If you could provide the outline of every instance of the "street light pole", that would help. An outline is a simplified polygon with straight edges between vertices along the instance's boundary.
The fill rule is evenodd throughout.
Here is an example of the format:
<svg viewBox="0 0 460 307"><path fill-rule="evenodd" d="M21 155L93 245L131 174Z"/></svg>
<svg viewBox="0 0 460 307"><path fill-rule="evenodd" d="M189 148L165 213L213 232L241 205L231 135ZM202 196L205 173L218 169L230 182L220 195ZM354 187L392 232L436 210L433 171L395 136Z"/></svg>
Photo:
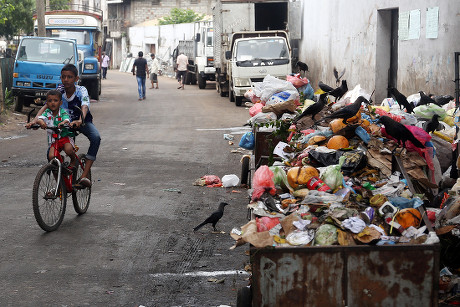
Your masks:
<svg viewBox="0 0 460 307"><path fill-rule="evenodd" d="M38 36L44 37L45 35L46 37L45 22L45 1L43 0L36 0L37 18Z"/></svg>

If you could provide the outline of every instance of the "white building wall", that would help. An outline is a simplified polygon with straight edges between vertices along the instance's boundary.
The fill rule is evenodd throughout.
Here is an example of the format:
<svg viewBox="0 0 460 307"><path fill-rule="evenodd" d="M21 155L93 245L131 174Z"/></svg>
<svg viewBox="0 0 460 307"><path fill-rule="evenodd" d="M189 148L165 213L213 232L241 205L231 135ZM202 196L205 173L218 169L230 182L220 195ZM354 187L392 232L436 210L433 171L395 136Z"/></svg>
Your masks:
<svg viewBox="0 0 460 307"><path fill-rule="evenodd" d="M420 9L421 15L420 38L410 40L398 40L397 87L403 93L407 95L423 90L428 93L454 95L454 61L454 52L460 51L459 37L460 29L460 1L444 0L346 0L303 0L303 37L299 47L299 59L307 63L310 71L308 77L316 90L319 80L335 87L335 80L332 72L335 65L339 71L346 68L345 78L350 89L359 84L370 92L375 89L375 101L380 102L386 95L386 88L388 84L389 40L385 35L389 30L389 25L385 18L386 14L384 10L399 8L399 13ZM425 38L426 8L439 7L439 30L437 39Z"/></svg>

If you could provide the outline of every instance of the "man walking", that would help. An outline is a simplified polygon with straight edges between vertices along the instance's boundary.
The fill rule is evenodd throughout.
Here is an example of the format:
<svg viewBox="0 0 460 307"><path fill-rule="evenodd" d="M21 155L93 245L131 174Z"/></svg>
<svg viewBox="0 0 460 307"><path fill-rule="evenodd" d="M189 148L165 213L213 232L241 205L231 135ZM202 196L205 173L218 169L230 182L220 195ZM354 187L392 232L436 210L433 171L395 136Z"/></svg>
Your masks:
<svg viewBox="0 0 460 307"><path fill-rule="evenodd" d="M156 89L158 89L158 77L157 77L159 69L160 68L158 59L156 59L155 54L152 53L151 56L151 60L149 63L149 67L150 75L151 87L149 88L153 89L154 87L154 83L156 83Z"/></svg>
<svg viewBox="0 0 460 307"><path fill-rule="evenodd" d="M179 83L179 85L178 89L180 89L184 90L185 77L186 75L188 62L188 58L182 51L179 56L178 56L176 60L177 68L177 76L176 76Z"/></svg>
<svg viewBox="0 0 460 307"><path fill-rule="evenodd" d="M139 101L144 99L145 101L146 85L146 74L148 73L148 69L147 60L143 57L143 53L144 52L140 51L138 53L138 57L134 62L132 70L133 75L136 75L136 77L138 85Z"/></svg>
<svg viewBox="0 0 460 307"><path fill-rule="evenodd" d="M106 79L107 71L110 62L110 58L111 57L107 56L105 52L102 52L102 61L101 65L102 71L102 75L103 79Z"/></svg>

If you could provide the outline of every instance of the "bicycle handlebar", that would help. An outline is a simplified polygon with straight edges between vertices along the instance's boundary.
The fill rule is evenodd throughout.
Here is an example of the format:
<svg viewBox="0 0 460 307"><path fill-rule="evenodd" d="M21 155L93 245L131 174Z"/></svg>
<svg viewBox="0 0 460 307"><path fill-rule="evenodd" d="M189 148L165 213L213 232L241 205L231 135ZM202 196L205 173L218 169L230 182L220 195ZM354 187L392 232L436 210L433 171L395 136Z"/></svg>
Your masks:
<svg viewBox="0 0 460 307"><path fill-rule="evenodd" d="M76 128L71 126L67 124L59 127L54 127L46 126L45 129L50 130L57 132L59 132L64 128L66 128L73 132L78 132ZM36 130L40 128L41 128L41 126L37 124L33 124L32 126L27 128L28 129L32 129Z"/></svg>

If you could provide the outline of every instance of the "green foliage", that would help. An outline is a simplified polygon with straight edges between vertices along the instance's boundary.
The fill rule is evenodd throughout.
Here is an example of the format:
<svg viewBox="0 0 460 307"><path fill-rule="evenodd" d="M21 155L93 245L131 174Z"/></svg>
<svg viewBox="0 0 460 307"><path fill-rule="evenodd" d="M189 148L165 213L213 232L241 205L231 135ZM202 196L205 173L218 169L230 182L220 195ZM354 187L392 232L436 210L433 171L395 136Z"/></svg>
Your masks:
<svg viewBox="0 0 460 307"><path fill-rule="evenodd" d="M12 91L7 88L5 90L5 100L4 98L5 105L7 108L11 107L14 103L14 97L12 93Z"/></svg>
<svg viewBox="0 0 460 307"><path fill-rule="evenodd" d="M71 2L68 0L50 0L49 3L49 10L66 10L70 8L69 3ZM48 8L47 9L48 11Z"/></svg>
<svg viewBox="0 0 460 307"><path fill-rule="evenodd" d="M0 1L4 1L2 5L12 5L13 9L8 13L7 18L8 22L1 24L0 22L0 36L5 36L9 41L16 35L23 34L21 33L29 34L33 32L33 12L34 4L32 0L0 0Z"/></svg>
<svg viewBox="0 0 460 307"><path fill-rule="evenodd" d="M204 14L199 14L194 11L191 9L186 9L174 8L170 10L170 15L164 17L159 20L159 24L161 25L174 24L189 23L202 20L204 18Z"/></svg>
<svg viewBox="0 0 460 307"><path fill-rule="evenodd" d="M10 15L14 7L11 3L7 3L7 1L5 0L0 0L0 24L4 24L7 22Z"/></svg>

